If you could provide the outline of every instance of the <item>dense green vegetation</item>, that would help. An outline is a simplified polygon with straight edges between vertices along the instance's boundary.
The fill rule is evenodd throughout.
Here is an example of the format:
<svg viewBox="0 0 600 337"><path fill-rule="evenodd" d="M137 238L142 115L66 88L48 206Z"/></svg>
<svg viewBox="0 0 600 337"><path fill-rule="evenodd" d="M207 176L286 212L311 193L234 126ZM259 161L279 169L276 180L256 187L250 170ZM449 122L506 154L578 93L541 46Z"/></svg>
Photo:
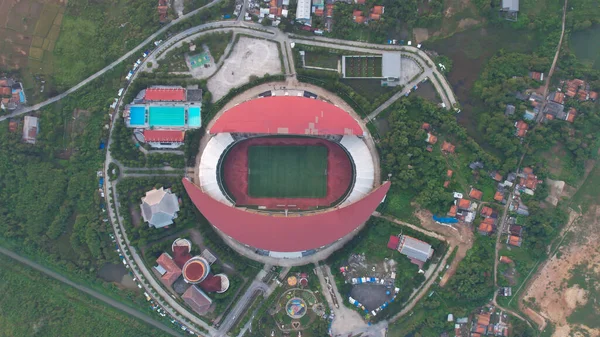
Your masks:
<svg viewBox="0 0 600 337"><path fill-rule="evenodd" d="M458 156L462 151L466 156L461 164L465 166L470 162L478 159L492 165L497 163L496 159L483 151L473 140L467 137L464 129L457 124L453 115L431 103L415 96L408 99L399 100L382 114L387 115L390 130L380 142L381 158L382 167L385 173L391 174L391 180L394 186L401 186L405 192L398 192L415 196L414 200L420 205L438 214L445 214L452 200L452 194L443 188L444 182L447 178L447 169L455 169L447 161L439 149L442 137L455 144L460 143L456 151ZM426 150L427 145L426 140L427 132L421 128L423 123L429 123L438 139L438 143L434 145L432 153ZM392 200L392 202L401 202L401 200ZM398 208L395 212L401 212Z"/></svg>
<svg viewBox="0 0 600 337"><path fill-rule="evenodd" d="M427 10L417 11L418 7L422 6L422 1L418 0L399 1L387 0L380 1L370 0L363 5L359 5L355 3L336 2L333 15L334 28L331 34L334 37L343 39L360 40L378 43L386 43L388 39L398 39L407 34L402 32L416 26L425 27L439 24L442 17L443 1L437 0L427 2ZM367 19L374 5L384 5L385 11L380 20L372 20L367 24L359 24L354 21L353 16L353 10L361 10Z"/></svg>
<svg viewBox="0 0 600 337"><path fill-rule="evenodd" d="M40 132L36 145L22 144L19 133L9 133L6 122L0 124L0 216L3 220L0 224L0 236L13 242L26 243L31 252L36 252L72 272L78 271L90 277L100 266L116 257L112 251L106 233L110 230L102 220L104 215L100 208L101 201L98 191L98 179L95 172L103 168L104 151L99 149L100 142L108 136L103 126L108 123L107 108L118 80L113 77L123 69L117 69L59 102L45 108L40 113ZM78 115L79 121L73 121L75 108L87 111ZM82 127L75 127L77 122L81 122Z"/></svg>
<svg viewBox="0 0 600 337"><path fill-rule="evenodd" d="M0 305L3 313L0 317L0 335L5 336L112 336L165 336L168 335L139 321L90 297L71 287L67 286L25 266L19 264L3 256L0 260L0 291L4 294L0 298Z"/></svg>
<svg viewBox="0 0 600 337"><path fill-rule="evenodd" d="M62 24L61 33L54 52L54 80L59 91L63 91L95 72L124 54L139 43L154 31L160 28L155 2L132 0L123 0L115 2L98 2L91 4L85 0L68 1L67 9Z"/></svg>

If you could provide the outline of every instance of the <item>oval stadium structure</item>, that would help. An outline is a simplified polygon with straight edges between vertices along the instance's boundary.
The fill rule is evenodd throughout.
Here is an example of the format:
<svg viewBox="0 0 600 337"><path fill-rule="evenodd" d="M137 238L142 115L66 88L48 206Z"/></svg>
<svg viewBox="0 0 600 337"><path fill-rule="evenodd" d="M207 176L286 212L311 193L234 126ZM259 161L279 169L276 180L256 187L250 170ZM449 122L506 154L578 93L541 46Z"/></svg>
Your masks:
<svg viewBox="0 0 600 337"><path fill-rule="evenodd" d="M210 125L202 142L199 165L194 181L184 178L183 183L193 203L233 248L250 249L254 254L276 258L297 259L309 256L333 246L336 242L354 236L382 201L390 187L389 181L380 185L376 153L373 146L369 147L365 139L368 135L359 122L343 109L321 100L299 96L271 96L249 100L222 112Z"/></svg>

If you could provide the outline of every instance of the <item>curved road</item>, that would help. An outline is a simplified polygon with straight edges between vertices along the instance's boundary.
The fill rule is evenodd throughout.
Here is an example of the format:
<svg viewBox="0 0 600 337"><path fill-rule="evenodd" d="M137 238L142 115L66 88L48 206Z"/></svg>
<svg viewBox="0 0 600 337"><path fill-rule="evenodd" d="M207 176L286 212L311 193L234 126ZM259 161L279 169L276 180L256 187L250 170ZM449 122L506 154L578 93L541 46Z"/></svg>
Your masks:
<svg viewBox="0 0 600 337"><path fill-rule="evenodd" d="M172 330L148 316L121 303L106 296L91 289L76 283L57 273L47 268L4 248L0 247L0 253L5 255L42 273L87 294L109 305L141 320L148 324L153 326L173 336L181 336Z"/></svg>

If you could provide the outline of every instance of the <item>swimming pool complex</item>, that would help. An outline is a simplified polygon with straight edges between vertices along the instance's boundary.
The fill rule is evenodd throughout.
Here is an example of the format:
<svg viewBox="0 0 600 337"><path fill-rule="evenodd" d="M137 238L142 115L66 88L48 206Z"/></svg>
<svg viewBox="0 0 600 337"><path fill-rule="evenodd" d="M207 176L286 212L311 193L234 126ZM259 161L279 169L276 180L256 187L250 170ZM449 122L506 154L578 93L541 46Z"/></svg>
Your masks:
<svg viewBox="0 0 600 337"><path fill-rule="evenodd" d="M197 106L190 106L188 110L188 126L191 127L200 127L201 125L201 119L200 114L201 116L201 108Z"/></svg>
<svg viewBox="0 0 600 337"><path fill-rule="evenodd" d="M154 127L154 126L171 127L181 127L185 126L185 106L150 106L149 111L149 126Z"/></svg>
<svg viewBox="0 0 600 337"><path fill-rule="evenodd" d="M145 125L145 110L146 112L145 106L131 106L130 109L130 120L129 124L132 126L141 126Z"/></svg>

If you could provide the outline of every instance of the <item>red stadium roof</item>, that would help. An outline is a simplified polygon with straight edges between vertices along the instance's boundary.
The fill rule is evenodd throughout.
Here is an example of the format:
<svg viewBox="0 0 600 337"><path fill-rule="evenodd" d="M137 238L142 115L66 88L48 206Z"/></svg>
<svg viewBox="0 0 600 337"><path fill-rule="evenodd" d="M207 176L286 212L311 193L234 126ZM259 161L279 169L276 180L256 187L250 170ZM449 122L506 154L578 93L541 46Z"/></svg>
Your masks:
<svg viewBox="0 0 600 337"><path fill-rule="evenodd" d="M143 135L146 142L183 142L185 134L185 131L171 130L144 130Z"/></svg>
<svg viewBox="0 0 600 337"><path fill-rule="evenodd" d="M252 100L242 103L224 112L216 121L210 130L212 134L227 132L273 134L316 135L352 135L363 136L363 131L359 123L345 111L332 104L315 99L295 96L272 96Z"/></svg>
<svg viewBox="0 0 600 337"><path fill-rule="evenodd" d="M367 220L383 199L390 187L390 183L386 182L361 200L344 207L316 213L285 217L281 215L272 215L265 213L256 213L229 206L214 199L184 177L183 182L188 194L196 206L211 224L227 235L242 243L264 250L283 252L296 252L319 248L332 243L348 234Z"/></svg>
<svg viewBox="0 0 600 337"><path fill-rule="evenodd" d="M145 94L144 99L148 101L185 101L186 97L185 93L185 89L181 88L147 88Z"/></svg>

